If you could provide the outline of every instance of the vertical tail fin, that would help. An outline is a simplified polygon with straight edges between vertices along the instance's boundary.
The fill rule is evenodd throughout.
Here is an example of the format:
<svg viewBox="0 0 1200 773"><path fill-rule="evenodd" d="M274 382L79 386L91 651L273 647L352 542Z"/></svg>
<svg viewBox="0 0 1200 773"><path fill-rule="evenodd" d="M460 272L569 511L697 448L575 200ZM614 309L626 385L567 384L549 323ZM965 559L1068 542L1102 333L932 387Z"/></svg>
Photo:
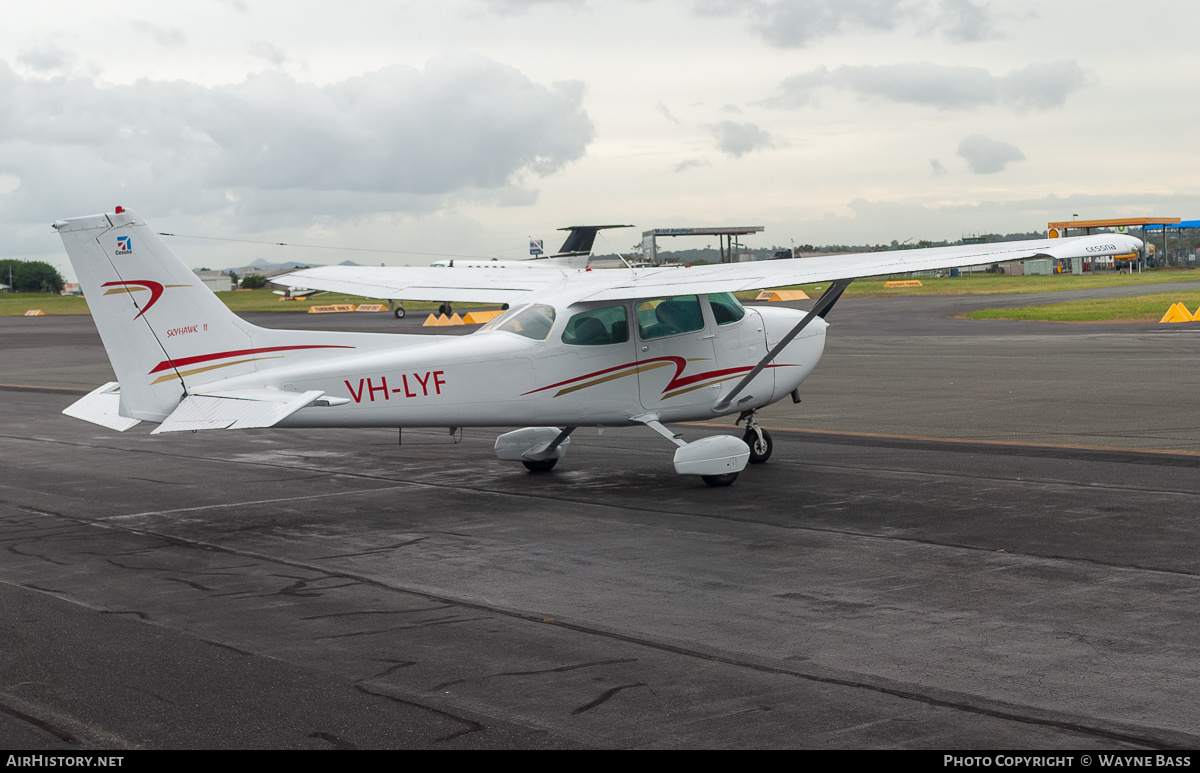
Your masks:
<svg viewBox="0 0 1200 773"><path fill-rule="evenodd" d="M120 384L120 416L160 422L174 410L190 388L210 381L254 371L256 355L251 339L256 329L233 314L136 214L117 208L117 212L57 221L53 226L60 234Z"/></svg>

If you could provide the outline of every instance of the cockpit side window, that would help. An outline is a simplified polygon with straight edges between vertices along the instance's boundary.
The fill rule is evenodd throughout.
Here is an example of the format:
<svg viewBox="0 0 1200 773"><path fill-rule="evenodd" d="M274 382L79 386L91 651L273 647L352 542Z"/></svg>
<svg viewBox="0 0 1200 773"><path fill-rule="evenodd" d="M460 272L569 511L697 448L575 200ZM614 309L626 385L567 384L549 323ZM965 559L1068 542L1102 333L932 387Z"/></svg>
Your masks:
<svg viewBox="0 0 1200 773"><path fill-rule="evenodd" d="M708 299L711 310L718 325L724 325L739 321L745 316L745 310L740 303L732 293L721 293L719 294L709 294Z"/></svg>
<svg viewBox="0 0 1200 773"><path fill-rule="evenodd" d="M698 295L687 295L645 301L638 304L637 313L640 337L645 340L701 330L705 326Z"/></svg>
<svg viewBox="0 0 1200 773"><path fill-rule="evenodd" d="M583 346L609 345L628 341L628 320L624 305L584 311L573 316L567 323L563 331L562 340L564 344Z"/></svg>
<svg viewBox="0 0 1200 773"><path fill-rule="evenodd" d="M493 320L483 327L480 331L496 330L514 333L533 340L546 340L555 320L555 309L551 306L544 304L533 304L512 309Z"/></svg>

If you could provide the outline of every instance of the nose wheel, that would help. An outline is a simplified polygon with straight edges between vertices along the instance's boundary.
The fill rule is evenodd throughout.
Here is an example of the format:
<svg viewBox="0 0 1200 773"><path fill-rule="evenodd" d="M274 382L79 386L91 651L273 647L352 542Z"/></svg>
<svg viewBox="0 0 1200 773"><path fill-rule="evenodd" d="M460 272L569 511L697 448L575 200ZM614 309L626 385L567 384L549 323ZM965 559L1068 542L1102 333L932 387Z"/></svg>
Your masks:
<svg viewBox="0 0 1200 773"><path fill-rule="evenodd" d="M747 411L742 414L736 423L740 424L744 421L747 428L742 438L750 450L749 464L761 464L766 462L771 456L773 449L773 441L769 432L761 428L756 422L752 411Z"/></svg>
<svg viewBox="0 0 1200 773"><path fill-rule="evenodd" d="M771 456L773 449L773 441L769 432L758 427L757 433L754 429L747 430L742 439L750 449L749 463L754 464L765 463Z"/></svg>

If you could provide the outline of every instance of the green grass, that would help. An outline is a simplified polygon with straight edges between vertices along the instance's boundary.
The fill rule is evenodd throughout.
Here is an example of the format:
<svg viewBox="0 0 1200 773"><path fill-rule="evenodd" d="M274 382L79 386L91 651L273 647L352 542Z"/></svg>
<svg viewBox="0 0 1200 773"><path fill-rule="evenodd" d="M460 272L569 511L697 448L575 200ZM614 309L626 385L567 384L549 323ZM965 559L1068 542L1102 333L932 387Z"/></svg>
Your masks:
<svg viewBox="0 0 1200 773"><path fill-rule="evenodd" d="M358 304L376 302L356 296L330 293L311 297L305 300L283 301L269 289L221 292L216 294L230 309L238 313L253 312L306 312L313 305ZM47 293L9 293L0 295L0 316L22 316L28 309L39 309L48 315L87 315L89 311L86 300L80 297L70 297ZM431 312L441 304L434 302L404 301L404 309L409 312ZM496 308L499 304L454 303L455 310L467 311L477 308Z"/></svg>
<svg viewBox="0 0 1200 773"><path fill-rule="evenodd" d="M922 286L910 288L884 288L886 281L911 279L911 276L877 277L855 280L847 289L843 297L888 297L914 295L1018 294L1137 285L1200 280L1200 270L1181 269L1148 271L1140 274L1125 274L1113 272L1102 272L1079 275L1019 276L978 273L954 277L921 277ZM794 286L786 289L801 289L815 298L829 283L818 283ZM752 299L756 293L738 293L739 299Z"/></svg>
<svg viewBox="0 0 1200 773"><path fill-rule="evenodd" d="M318 306L344 304L383 303L386 307L386 301L379 301L346 294L330 293L310 297L305 300L283 301L269 289L243 290L215 293L234 312L288 312L305 311L312 306ZM440 303L436 302L404 301L403 306L407 312L428 312L437 309ZM477 308L497 308L499 304L486 304L454 303L454 309L466 311Z"/></svg>
<svg viewBox="0 0 1200 773"><path fill-rule="evenodd" d="M48 293L5 293L0 295L0 316L23 316L27 310L37 309L41 310L47 315L81 315L89 313L86 302L81 298L64 296Z"/></svg>
<svg viewBox="0 0 1200 773"><path fill-rule="evenodd" d="M1031 306L1007 309L986 309L962 315L966 319L998 319L1059 322L1158 322L1174 303L1181 302L1193 313L1200 304L1200 290L1187 292L1163 293L1125 298L1079 301L1040 306Z"/></svg>

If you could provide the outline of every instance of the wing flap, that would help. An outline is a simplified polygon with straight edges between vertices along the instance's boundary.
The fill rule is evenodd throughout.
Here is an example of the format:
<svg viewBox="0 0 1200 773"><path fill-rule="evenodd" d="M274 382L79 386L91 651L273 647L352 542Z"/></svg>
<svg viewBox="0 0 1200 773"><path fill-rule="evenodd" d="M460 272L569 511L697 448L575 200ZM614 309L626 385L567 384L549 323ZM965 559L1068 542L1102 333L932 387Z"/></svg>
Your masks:
<svg viewBox="0 0 1200 773"><path fill-rule="evenodd" d="M119 414L120 386L118 382L109 382L91 392L62 411L64 415L83 420L122 432L140 423L139 419L123 417Z"/></svg>
<svg viewBox="0 0 1200 773"><path fill-rule="evenodd" d="M317 390L301 393L278 390L257 389L253 390L238 390L188 395L178 406L151 434L218 429L264 428L273 426L297 411L311 404L324 395L323 391Z"/></svg>

